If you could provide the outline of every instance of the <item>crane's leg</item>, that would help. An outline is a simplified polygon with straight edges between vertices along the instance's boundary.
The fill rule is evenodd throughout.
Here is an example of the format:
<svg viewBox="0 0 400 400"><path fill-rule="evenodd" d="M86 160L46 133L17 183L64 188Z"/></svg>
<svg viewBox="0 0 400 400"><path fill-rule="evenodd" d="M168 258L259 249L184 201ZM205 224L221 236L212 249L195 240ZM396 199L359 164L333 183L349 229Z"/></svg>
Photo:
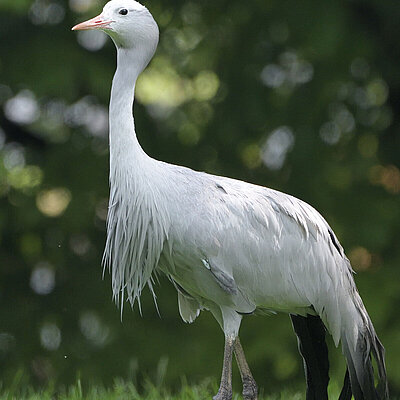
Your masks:
<svg viewBox="0 0 400 400"><path fill-rule="evenodd" d="M257 400L257 395L258 391L256 382L253 377L245 357L244 351L241 344L239 337L237 337L234 343L234 351L237 362L239 369L243 385L243 396L244 400Z"/></svg>
<svg viewBox="0 0 400 400"><path fill-rule="evenodd" d="M225 341L224 356L222 374L220 385L218 392L213 398L213 400L232 400L232 362L233 346L236 338L232 335L225 335Z"/></svg>

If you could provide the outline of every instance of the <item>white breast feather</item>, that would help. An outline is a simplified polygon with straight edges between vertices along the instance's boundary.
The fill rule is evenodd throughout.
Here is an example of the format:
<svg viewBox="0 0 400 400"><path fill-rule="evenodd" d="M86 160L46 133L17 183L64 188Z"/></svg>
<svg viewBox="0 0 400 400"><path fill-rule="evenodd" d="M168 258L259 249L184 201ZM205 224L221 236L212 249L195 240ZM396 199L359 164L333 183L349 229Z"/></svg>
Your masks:
<svg viewBox="0 0 400 400"><path fill-rule="evenodd" d="M108 267L111 273L112 281L113 298L121 307L121 314L125 299L133 305L136 299L140 303L140 294L147 283L155 298L152 275L159 261L165 243L168 237L168 229L169 225L168 216L164 209L157 204L158 193L155 186L151 187L149 182L144 175L141 180L133 179L122 179L121 175L115 171L110 191L109 207L107 221L107 238L103 258L104 268Z"/></svg>

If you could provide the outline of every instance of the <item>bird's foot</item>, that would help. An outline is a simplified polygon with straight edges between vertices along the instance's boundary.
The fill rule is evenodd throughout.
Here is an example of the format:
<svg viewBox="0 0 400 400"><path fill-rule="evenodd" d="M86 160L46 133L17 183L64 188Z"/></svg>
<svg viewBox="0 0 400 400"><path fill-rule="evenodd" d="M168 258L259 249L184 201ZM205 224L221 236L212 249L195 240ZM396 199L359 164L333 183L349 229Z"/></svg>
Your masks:
<svg viewBox="0 0 400 400"><path fill-rule="evenodd" d="M243 379L243 399L246 400L257 400L258 396L258 390L257 385L253 377L246 377L244 378Z"/></svg>
<svg viewBox="0 0 400 400"><path fill-rule="evenodd" d="M213 400L231 400L232 398L232 391L231 389L219 388L218 392L214 397L213 395Z"/></svg>

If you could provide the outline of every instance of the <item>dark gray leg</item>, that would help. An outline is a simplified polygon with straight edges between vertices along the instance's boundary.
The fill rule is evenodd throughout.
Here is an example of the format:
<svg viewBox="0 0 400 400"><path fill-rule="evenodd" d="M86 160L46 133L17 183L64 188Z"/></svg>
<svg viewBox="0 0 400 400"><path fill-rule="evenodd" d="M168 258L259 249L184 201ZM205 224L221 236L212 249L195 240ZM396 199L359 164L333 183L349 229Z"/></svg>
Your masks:
<svg viewBox="0 0 400 400"><path fill-rule="evenodd" d="M219 389L217 394L212 398L215 400L232 400L232 360L233 346L235 339L233 336L225 336L225 344L223 365L221 381Z"/></svg>
<svg viewBox="0 0 400 400"><path fill-rule="evenodd" d="M242 346L240 342L239 337L237 337L234 343L234 350L241 377L243 385L243 396L244 400L257 400L257 395L258 391L257 389L257 385L251 373L250 369L246 360L244 352Z"/></svg>

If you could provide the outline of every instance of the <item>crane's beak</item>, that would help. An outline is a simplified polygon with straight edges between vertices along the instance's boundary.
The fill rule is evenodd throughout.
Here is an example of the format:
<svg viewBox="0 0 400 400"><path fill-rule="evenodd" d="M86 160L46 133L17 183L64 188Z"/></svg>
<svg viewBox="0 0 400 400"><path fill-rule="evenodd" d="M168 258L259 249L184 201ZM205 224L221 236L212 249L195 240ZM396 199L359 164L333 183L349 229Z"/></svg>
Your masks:
<svg viewBox="0 0 400 400"><path fill-rule="evenodd" d="M99 15L91 19L76 25L71 29L74 30L86 30L106 28L114 21L108 20L106 20L102 14Z"/></svg>

